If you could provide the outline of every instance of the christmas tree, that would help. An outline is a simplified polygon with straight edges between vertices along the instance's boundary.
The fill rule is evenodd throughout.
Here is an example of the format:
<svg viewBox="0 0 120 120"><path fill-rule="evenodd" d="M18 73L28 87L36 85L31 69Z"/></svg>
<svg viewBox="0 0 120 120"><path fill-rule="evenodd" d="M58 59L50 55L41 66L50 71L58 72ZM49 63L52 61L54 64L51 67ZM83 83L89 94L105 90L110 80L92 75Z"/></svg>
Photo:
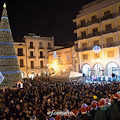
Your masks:
<svg viewBox="0 0 120 120"><path fill-rule="evenodd" d="M0 87L13 87L17 85L15 84L19 81L23 82L22 81L21 72L19 67L16 54L14 46L13 39L9 23L8 17L7 15L6 4L4 3L2 15L0 26L0 71L4 77L4 79L2 83L1 82ZM1 75L0 77L1 79Z"/></svg>

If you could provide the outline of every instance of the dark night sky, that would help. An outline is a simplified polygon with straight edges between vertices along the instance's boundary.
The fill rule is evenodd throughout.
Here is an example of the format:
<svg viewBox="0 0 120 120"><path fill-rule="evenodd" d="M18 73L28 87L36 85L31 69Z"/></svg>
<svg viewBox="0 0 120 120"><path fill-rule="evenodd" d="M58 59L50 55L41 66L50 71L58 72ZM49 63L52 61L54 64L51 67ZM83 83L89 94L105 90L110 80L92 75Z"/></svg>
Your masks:
<svg viewBox="0 0 120 120"><path fill-rule="evenodd" d="M12 32L14 39L20 38L24 36L26 34L30 32L31 33L39 34L41 36L54 36L55 38L55 44L58 44L69 41L73 41L76 40L76 36L73 32L74 28L75 30L75 25L72 21L76 16L78 13L80 9L81 11L82 6L93 1L94 0L31 0L33 1L27 0L6 0L7 6L8 15ZM0 17L2 13L2 11L3 1L1 0L0 1Z"/></svg>

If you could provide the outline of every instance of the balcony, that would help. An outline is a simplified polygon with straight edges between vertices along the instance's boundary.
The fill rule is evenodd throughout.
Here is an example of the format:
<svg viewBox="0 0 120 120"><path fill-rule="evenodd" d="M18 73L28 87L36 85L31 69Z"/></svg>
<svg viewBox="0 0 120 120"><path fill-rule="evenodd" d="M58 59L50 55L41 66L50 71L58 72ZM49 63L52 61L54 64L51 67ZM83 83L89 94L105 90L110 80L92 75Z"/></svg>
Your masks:
<svg viewBox="0 0 120 120"><path fill-rule="evenodd" d="M24 68L25 66L26 65L21 65L20 68Z"/></svg>
<svg viewBox="0 0 120 120"><path fill-rule="evenodd" d="M91 47L86 47L88 48L75 48L76 52L79 52L91 50Z"/></svg>
<svg viewBox="0 0 120 120"><path fill-rule="evenodd" d="M88 38L88 35L84 36L77 37L77 40L84 39Z"/></svg>
<svg viewBox="0 0 120 120"><path fill-rule="evenodd" d="M29 59L34 58L36 58L36 56L28 56Z"/></svg>
<svg viewBox="0 0 120 120"><path fill-rule="evenodd" d="M28 66L27 69L47 69L49 67L45 66L41 67L42 66Z"/></svg>
<svg viewBox="0 0 120 120"><path fill-rule="evenodd" d="M120 42L114 42L110 44L97 45L102 49L103 48L112 47L119 46L120 44ZM95 46L91 46L86 48L78 48L76 45L75 50L76 52L80 52L89 50L93 50L93 47Z"/></svg>
<svg viewBox="0 0 120 120"><path fill-rule="evenodd" d="M44 47L40 47L37 49L44 49Z"/></svg>
<svg viewBox="0 0 120 120"><path fill-rule="evenodd" d="M45 56L40 56L37 58L45 58Z"/></svg>
<svg viewBox="0 0 120 120"><path fill-rule="evenodd" d="M102 34L108 34L106 33L116 32L116 28L112 29L111 27L111 29L103 31L102 30Z"/></svg>
<svg viewBox="0 0 120 120"><path fill-rule="evenodd" d="M118 31L120 31L120 26L116 27L118 28L112 28L114 29L107 30L100 32L91 33L85 36L83 36L77 37L77 40L87 39L88 38L96 36L101 36L103 34L112 33Z"/></svg>
<svg viewBox="0 0 120 120"><path fill-rule="evenodd" d="M107 15L108 16L103 16L101 19L101 21L114 18L115 16L114 12L113 14Z"/></svg>
<svg viewBox="0 0 120 120"><path fill-rule="evenodd" d="M51 47L47 47L47 49L54 49Z"/></svg>
<svg viewBox="0 0 120 120"><path fill-rule="evenodd" d="M96 33L88 34L88 37L99 36L101 35L101 32L94 32Z"/></svg>
<svg viewBox="0 0 120 120"><path fill-rule="evenodd" d="M118 42L114 42L110 44L103 44L103 48L112 47L118 46L120 44Z"/></svg>
<svg viewBox="0 0 120 120"><path fill-rule="evenodd" d="M77 29L88 26L88 24L86 23L84 24L80 24L76 26Z"/></svg>
<svg viewBox="0 0 120 120"><path fill-rule="evenodd" d="M17 56L25 56L25 54L17 54Z"/></svg>
<svg viewBox="0 0 120 120"><path fill-rule="evenodd" d="M88 25L92 25L93 24L101 22L100 21L100 19L98 17L96 20L88 21Z"/></svg>
<svg viewBox="0 0 120 120"><path fill-rule="evenodd" d="M29 45L28 49L35 49L34 45L33 47L31 46L30 46Z"/></svg>

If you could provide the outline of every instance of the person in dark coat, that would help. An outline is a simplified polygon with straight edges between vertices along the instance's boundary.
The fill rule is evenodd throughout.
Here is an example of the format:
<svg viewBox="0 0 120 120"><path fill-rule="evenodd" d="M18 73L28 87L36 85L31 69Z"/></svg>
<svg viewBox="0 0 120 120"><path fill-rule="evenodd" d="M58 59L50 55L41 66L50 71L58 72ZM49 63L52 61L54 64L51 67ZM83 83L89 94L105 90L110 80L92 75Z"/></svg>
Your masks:
<svg viewBox="0 0 120 120"><path fill-rule="evenodd" d="M94 119L95 120L107 120L107 108L105 106L105 100L102 98L99 102L99 107L101 108L97 109Z"/></svg>
<svg viewBox="0 0 120 120"><path fill-rule="evenodd" d="M120 98L120 95L118 94L114 94L113 97L113 102L110 107L107 114L108 115L108 119L111 120L120 120L120 105L119 107L120 100L119 102Z"/></svg>
<svg viewBox="0 0 120 120"><path fill-rule="evenodd" d="M84 105L86 106L82 105L81 110L81 115L77 117L77 119L75 120L92 120L92 119L91 115L87 113L88 106Z"/></svg>
<svg viewBox="0 0 120 120"><path fill-rule="evenodd" d="M97 101L93 101L91 104L91 109L90 114L92 118L93 119L94 119L96 112L98 106L97 105Z"/></svg>

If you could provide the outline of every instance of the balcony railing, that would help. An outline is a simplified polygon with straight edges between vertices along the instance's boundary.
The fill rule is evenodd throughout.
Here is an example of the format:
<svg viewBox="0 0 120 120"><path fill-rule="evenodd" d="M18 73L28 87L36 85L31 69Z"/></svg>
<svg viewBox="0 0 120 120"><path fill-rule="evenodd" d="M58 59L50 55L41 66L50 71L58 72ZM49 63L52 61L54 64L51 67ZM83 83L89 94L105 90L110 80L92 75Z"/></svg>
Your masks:
<svg viewBox="0 0 120 120"><path fill-rule="evenodd" d="M49 67L45 66L41 67L42 66L28 66L27 69L47 69Z"/></svg>
<svg viewBox="0 0 120 120"><path fill-rule="evenodd" d="M34 45L33 47L29 46L28 49L35 49Z"/></svg>
<svg viewBox="0 0 120 120"><path fill-rule="evenodd" d="M102 34L106 34L109 33L117 31L116 30L116 28L112 29L110 29L108 30L102 31Z"/></svg>
<svg viewBox="0 0 120 120"><path fill-rule="evenodd" d="M25 56L25 54L17 54L17 56Z"/></svg>
<svg viewBox="0 0 120 120"><path fill-rule="evenodd" d="M110 44L97 45L102 49L103 48L112 47L119 46L120 44L120 42L116 41L117 42L114 42ZM80 52L84 51L93 50L93 47L95 46L92 46L84 48L78 48L76 45L75 50L76 52Z"/></svg>
<svg viewBox="0 0 120 120"><path fill-rule="evenodd" d="M88 24L86 25L96 24L94 23L99 23L100 21L100 19L98 17L96 20L88 21Z"/></svg>
<svg viewBox="0 0 120 120"><path fill-rule="evenodd" d="M44 49L44 47L40 47L37 49Z"/></svg>
<svg viewBox="0 0 120 120"><path fill-rule="evenodd" d="M24 68L25 66L26 65L21 65L20 68Z"/></svg>
<svg viewBox="0 0 120 120"><path fill-rule="evenodd" d="M51 47L47 47L47 49L54 49Z"/></svg>
<svg viewBox="0 0 120 120"><path fill-rule="evenodd" d="M113 13L114 14L110 14L106 16L103 16L101 19L101 21L113 18L115 17L115 14Z"/></svg>
<svg viewBox="0 0 120 120"><path fill-rule="evenodd" d="M88 23L84 23L86 24L80 24L76 26L77 29L80 28L88 26Z"/></svg>
<svg viewBox="0 0 120 120"><path fill-rule="evenodd" d="M37 58L45 58L45 56L40 56Z"/></svg>
<svg viewBox="0 0 120 120"><path fill-rule="evenodd" d="M99 36L103 34L112 33L118 31L120 31L120 26L116 27L118 28L109 29L111 30L106 30L101 32L91 33L85 36L83 36L77 37L77 40L80 40L89 38L95 36Z"/></svg>
<svg viewBox="0 0 120 120"><path fill-rule="evenodd" d="M114 42L110 44L103 44L103 48L110 47L114 47L119 45L119 42Z"/></svg>
<svg viewBox="0 0 120 120"><path fill-rule="evenodd" d="M36 58L36 56L28 56L29 59L34 58Z"/></svg>

